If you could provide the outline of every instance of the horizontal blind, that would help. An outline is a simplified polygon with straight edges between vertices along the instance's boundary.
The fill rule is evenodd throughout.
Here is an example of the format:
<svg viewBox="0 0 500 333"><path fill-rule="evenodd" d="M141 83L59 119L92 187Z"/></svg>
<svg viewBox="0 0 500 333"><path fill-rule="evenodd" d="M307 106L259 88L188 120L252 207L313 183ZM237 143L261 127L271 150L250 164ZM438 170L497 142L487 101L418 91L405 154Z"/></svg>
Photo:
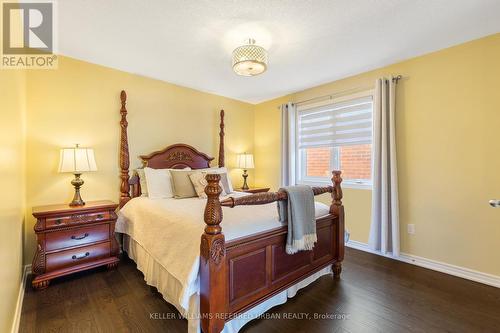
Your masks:
<svg viewBox="0 0 500 333"><path fill-rule="evenodd" d="M372 117L373 103L371 95L346 101L323 106L300 110L298 112L298 148L319 147L334 147L350 145L368 144L372 142Z"/></svg>

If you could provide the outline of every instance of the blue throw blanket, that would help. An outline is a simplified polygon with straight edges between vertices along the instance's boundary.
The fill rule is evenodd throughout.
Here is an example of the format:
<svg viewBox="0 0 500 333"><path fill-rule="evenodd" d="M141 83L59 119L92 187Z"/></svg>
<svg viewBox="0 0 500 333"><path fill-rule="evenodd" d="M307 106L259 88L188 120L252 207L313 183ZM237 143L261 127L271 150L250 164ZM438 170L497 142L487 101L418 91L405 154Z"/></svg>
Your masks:
<svg viewBox="0 0 500 333"><path fill-rule="evenodd" d="M313 192L310 186L299 185L301 186L291 186L282 188L278 191L288 192L288 201L278 201L278 210L280 222L285 223L286 220L288 224L288 230L286 248L287 254L293 254L303 250L312 250L316 241L317 241L314 196Z"/></svg>

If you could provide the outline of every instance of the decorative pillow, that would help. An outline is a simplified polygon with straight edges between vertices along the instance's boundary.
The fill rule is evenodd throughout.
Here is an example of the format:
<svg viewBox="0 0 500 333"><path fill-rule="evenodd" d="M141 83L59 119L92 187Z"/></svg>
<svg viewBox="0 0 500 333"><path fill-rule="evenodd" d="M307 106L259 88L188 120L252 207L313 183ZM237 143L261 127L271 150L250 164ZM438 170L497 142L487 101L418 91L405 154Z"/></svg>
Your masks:
<svg viewBox="0 0 500 333"><path fill-rule="evenodd" d="M207 174L207 172L203 171L193 171L189 176L192 183L199 198L207 198L207 196L205 192L205 188L208 184L205 178ZM226 194L224 187L222 185L222 178L219 184L222 189L221 196L225 196Z"/></svg>
<svg viewBox="0 0 500 333"><path fill-rule="evenodd" d="M154 169L147 167L143 169L144 171L147 189L148 197L152 199L171 198L173 197L172 185L171 176L169 169Z"/></svg>
<svg viewBox="0 0 500 333"><path fill-rule="evenodd" d="M148 195L148 191L146 179L145 172L143 168L140 168L135 170L139 178L140 182L141 192L141 196L147 197Z"/></svg>
<svg viewBox="0 0 500 333"><path fill-rule="evenodd" d="M226 171L222 173L220 173L221 178L220 182L222 187L226 193L232 193L233 191L233 189L231 181Z"/></svg>
<svg viewBox="0 0 500 333"><path fill-rule="evenodd" d="M197 194L189 176L196 171L182 170L169 170L172 178L172 185L173 193L175 198L185 198L196 197Z"/></svg>
<svg viewBox="0 0 500 333"><path fill-rule="evenodd" d="M221 176L221 186L227 194L234 192L230 177L229 177L227 168L225 167L215 167L211 168L201 169L197 170L203 172L220 174Z"/></svg>

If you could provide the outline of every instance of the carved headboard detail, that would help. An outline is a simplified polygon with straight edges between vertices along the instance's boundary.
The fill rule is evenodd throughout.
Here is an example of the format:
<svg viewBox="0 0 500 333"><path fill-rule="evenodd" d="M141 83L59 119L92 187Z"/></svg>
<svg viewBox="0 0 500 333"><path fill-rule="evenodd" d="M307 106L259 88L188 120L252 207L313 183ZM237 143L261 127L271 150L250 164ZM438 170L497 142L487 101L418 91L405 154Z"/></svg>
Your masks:
<svg viewBox="0 0 500 333"><path fill-rule="evenodd" d="M210 162L215 159L186 144L175 144L170 146L169 146L162 150L154 152L148 155L143 155L139 157L143 160L143 165L151 168L158 169L168 168L181 169L187 167L194 169L210 168Z"/></svg>
<svg viewBox="0 0 500 333"><path fill-rule="evenodd" d="M168 168L181 169L187 167L194 169L208 168L213 158L191 146L186 144L173 144L159 151L154 152L148 155L141 155L140 158L145 166L156 169ZM126 119L127 113L126 106L126 94L124 90L121 93L121 107L120 111L121 115L120 166L120 176L121 180L120 195L120 208L132 198L141 195L141 191L139 178L136 173L129 178L129 149L127 131L128 123ZM224 109L220 111L219 153L219 167L223 167L225 163L224 148Z"/></svg>

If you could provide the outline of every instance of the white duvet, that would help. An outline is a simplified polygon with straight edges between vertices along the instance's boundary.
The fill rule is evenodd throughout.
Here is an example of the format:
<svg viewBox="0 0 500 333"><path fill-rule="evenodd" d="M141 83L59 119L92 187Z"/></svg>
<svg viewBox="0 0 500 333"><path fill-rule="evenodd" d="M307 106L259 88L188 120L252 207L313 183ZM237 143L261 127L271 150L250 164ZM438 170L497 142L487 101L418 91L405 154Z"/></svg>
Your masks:
<svg viewBox="0 0 500 333"><path fill-rule="evenodd" d="M181 306L184 313L188 312L190 296L199 292L199 282L198 278L199 266L200 239L205 226L203 215L206 199L193 198L185 199L150 199L146 197L139 197L131 200L119 211L116 231L128 235L148 252L177 282L173 293L168 298L175 297L171 301ZM223 208L223 220L221 224L226 241L279 227L276 203L254 206L240 206L233 208ZM325 216L329 211L329 207L321 203L316 203L316 217ZM230 195L236 197L248 194L236 192Z"/></svg>

